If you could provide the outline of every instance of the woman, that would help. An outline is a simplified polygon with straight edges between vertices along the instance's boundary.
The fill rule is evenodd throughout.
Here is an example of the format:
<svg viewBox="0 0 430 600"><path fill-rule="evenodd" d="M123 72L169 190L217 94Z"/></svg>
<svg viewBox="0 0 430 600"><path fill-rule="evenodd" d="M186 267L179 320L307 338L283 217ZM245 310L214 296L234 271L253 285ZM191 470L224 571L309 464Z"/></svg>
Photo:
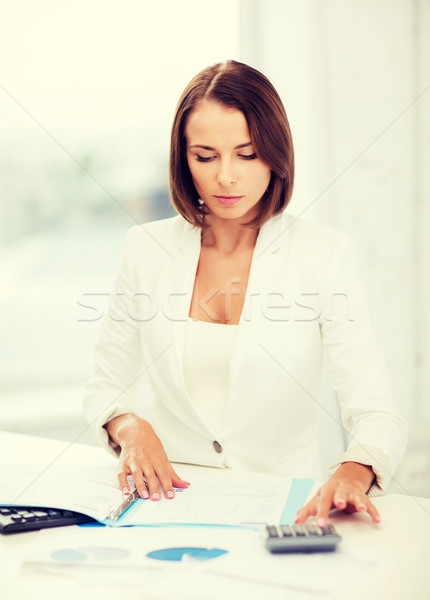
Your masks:
<svg viewBox="0 0 430 600"><path fill-rule="evenodd" d="M285 212L293 190L294 160L291 133L283 105L273 86L261 73L244 64L230 61L204 69L190 82L179 101L172 129L170 168L171 197L179 216L131 228L127 236L124 255L115 290L114 314L106 315L96 349L96 367L86 395L86 413L103 443L119 456L119 483L124 492L128 493L127 475L131 474L142 498L174 498L174 487L187 487L169 461L223 467L237 467L281 475L315 477L318 472L318 398L323 344L327 349L344 425L350 435L348 449L330 469L330 478L298 514L298 523L313 514L323 526L331 508L368 512L375 523L380 517L369 496L383 492L406 447L406 428L393 403L380 348L366 308L366 299L354 266L352 242L346 234L308 223ZM154 397L150 416L144 419L134 413L134 388L140 378L147 378Z"/></svg>

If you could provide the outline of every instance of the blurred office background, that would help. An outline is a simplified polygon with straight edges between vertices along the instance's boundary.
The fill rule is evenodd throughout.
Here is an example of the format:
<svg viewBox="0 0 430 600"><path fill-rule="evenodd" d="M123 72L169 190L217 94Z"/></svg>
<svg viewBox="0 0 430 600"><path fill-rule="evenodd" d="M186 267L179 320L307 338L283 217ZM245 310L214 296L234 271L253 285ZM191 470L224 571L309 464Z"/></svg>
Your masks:
<svg viewBox="0 0 430 600"><path fill-rule="evenodd" d="M430 1L421 0L220 0L212 4L200 0L118 1L17 0L2 6L0 24L0 51L2 58L0 89L0 429L88 442L92 439L81 413L83 389L92 367L92 350L118 264L125 231L136 223L173 215L168 196L168 155L171 120L179 96L191 76L209 64L234 57L262 70L278 89L286 107L295 141L297 177L290 213L353 233L358 241L362 273L367 282L379 333L385 347L390 376L401 408L410 426L410 446L391 490L430 496L430 172ZM326 404L336 414L328 375L322 388ZM333 419L324 415L327 439L337 439ZM335 456L341 443L339 439L323 451Z"/></svg>

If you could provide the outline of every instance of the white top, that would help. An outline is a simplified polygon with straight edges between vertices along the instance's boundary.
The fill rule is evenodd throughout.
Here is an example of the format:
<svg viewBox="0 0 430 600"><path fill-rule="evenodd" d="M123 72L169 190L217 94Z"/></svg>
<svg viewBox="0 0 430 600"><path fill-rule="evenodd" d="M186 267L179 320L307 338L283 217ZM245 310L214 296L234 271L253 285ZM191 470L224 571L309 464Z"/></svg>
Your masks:
<svg viewBox="0 0 430 600"><path fill-rule="evenodd" d="M184 375L187 391L192 401L210 427L217 431L225 404L228 390L230 360L237 335L238 325L221 324L196 320L188 317L184 354Z"/></svg>

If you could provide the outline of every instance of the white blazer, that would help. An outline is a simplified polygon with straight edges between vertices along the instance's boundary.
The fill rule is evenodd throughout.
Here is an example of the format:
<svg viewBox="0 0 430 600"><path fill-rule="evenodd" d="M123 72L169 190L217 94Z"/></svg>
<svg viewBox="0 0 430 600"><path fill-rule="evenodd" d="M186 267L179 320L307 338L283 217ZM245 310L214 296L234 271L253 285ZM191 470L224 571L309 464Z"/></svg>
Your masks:
<svg viewBox="0 0 430 600"><path fill-rule="evenodd" d="M348 460L371 465L377 476L377 483L372 489L373 495L385 488L406 447L407 428L395 405L385 369L384 355L368 312L365 293L356 269L354 245L348 234L312 224L285 212L264 223L260 230L253 255L246 296L230 365L230 380L225 408L218 431L211 430L190 399L184 382L183 359L186 329L201 244L200 230L193 227L180 216L133 227L127 234L124 252L109 310L104 316L98 342L95 347L95 369L87 387L84 405L87 417L103 444L118 454L119 448L109 441L103 425L114 417L127 412L134 412L139 380L145 378L153 394L150 414L140 415L150 421L160 438L171 461L222 467L235 467L281 475L315 477L319 474L318 439L318 412L325 409L319 397L323 345L327 349L332 377L340 405L343 425L349 433L348 450L331 469Z"/></svg>

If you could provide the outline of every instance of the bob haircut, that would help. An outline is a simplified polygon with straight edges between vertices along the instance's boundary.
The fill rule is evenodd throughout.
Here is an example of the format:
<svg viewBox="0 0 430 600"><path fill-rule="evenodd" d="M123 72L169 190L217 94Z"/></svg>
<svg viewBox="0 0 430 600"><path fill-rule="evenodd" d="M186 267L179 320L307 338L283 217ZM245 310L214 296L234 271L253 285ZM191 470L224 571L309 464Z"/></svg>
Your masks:
<svg viewBox="0 0 430 600"><path fill-rule="evenodd" d="M293 191L294 173L294 153L291 133L286 113L281 100L274 87L264 75L255 69L243 63L230 60L206 68L196 75L190 82L182 94L175 113L171 135L170 162L169 167L171 200L174 207L186 220L195 226L205 227L204 216L207 212L206 206L200 203L188 164L185 131L188 116L204 100L214 101L224 107L240 110L246 118L252 143L256 153L271 169L271 177L269 185L259 202L259 211L256 217L246 225L250 227L258 227L273 216L283 211L289 202Z"/></svg>

